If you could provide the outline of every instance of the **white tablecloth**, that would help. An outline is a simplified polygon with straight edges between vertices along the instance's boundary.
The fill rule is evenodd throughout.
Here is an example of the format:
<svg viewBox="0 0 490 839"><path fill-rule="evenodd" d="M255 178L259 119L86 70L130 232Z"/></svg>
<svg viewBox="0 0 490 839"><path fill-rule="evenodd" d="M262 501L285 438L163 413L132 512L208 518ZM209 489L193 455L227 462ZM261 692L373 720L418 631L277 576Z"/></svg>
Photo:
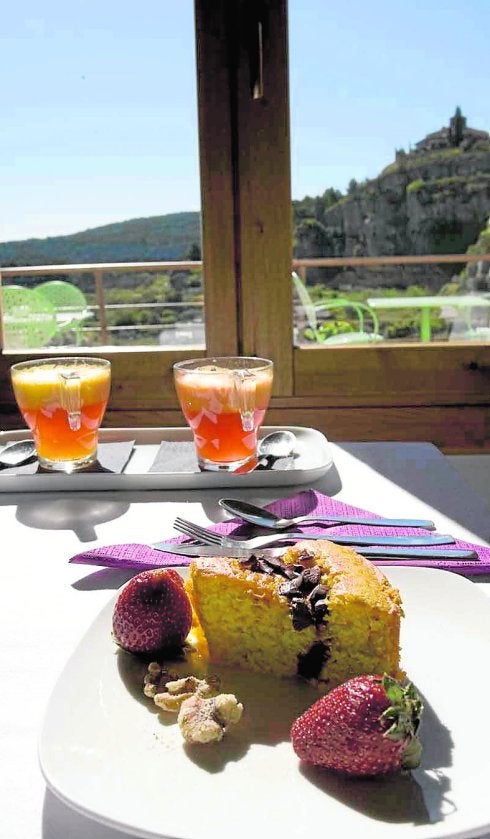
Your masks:
<svg viewBox="0 0 490 839"><path fill-rule="evenodd" d="M42 719L53 686L71 652L102 607L131 573L68 564L67 559L84 548L123 542L153 542L175 535L171 523L178 514L204 524L225 517L216 500L230 491L209 490L201 493L195 491L131 493L118 492L15 495L0 494L0 531L2 558L2 584L0 588L0 616L2 631L0 646L2 683L0 729L0 750L3 779L0 784L0 836L10 839L117 839L124 835L100 825L70 809L46 790L38 765L37 744ZM490 509L432 444L354 443L333 445L334 466L313 488L385 516L409 516L435 519L438 530L481 544L490 544ZM233 494L262 504L301 489L286 486L269 490L248 490ZM475 584L490 592L489 577L474 577Z"/></svg>

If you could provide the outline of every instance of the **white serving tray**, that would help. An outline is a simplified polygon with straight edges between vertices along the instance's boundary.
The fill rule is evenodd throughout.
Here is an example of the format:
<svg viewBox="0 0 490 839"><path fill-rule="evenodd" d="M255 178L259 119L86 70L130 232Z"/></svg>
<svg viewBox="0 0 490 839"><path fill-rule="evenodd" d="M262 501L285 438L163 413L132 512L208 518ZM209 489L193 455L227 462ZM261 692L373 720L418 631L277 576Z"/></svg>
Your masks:
<svg viewBox="0 0 490 839"><path fill-rule="evenodd" d="M245 475L222 472L148 472L158 452L160 443L164 441L173 442L192 441L192 434L189 428L108 428L100 430L99 442L109 442L135 440L135 446L130 458L121 474L98 472L81 472L70 474L51 473L19 474L3 474L0 469L0 492L123 490L180 489L200 489L218 487L246 488L251 487L295 485L316 482L331 466L333 461L330 445L322 433L312 428L295 426L264 426L259 433L260 437L282 428L292 431L297 437L297 454L293 468L286 470L258 470ZM28 430L0 432L0 446L14 441L32 437Z"/></svg>

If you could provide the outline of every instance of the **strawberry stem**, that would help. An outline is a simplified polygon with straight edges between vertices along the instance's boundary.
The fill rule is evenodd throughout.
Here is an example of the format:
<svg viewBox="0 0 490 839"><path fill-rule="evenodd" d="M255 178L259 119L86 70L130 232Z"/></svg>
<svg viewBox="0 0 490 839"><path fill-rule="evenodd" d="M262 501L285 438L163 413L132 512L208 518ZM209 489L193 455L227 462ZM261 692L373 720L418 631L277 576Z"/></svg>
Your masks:
<svg viewBox="0 0 490 839"><path fill-rule="evenodd" d="M406 745L402 754L401 763L402 767L408 769L416 768L419 764L422 750L420 742L417 736L423 707L421 700L412 683L408 682L405 687L399 682L386 674L384 674L381 683L390 704L381 715L380 719L391 723L383 735L394 741L406 740Z"/></svg>

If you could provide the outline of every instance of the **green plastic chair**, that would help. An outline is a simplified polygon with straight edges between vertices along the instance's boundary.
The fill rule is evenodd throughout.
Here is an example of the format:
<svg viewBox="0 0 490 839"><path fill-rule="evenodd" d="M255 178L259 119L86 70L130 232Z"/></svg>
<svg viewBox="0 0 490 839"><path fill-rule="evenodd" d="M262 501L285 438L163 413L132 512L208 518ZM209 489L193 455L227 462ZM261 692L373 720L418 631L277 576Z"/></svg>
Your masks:
<svg viewBox="0 0 490 839"><path fill-rule="evenodd" d="M73 284L60 280L54 280L41 283L35 290L54 307L59 331L63 334L73 330L76 337L77 344L81 343L83 332L83 322L94 315L88 308L86 298L80 289Z"/></svg>
<svg viewBox="0 0 490 839"><path fill-rule="evenodd" d="M292 275L294 289L296 292L304 312L308 327L314 341L323 345L335 345L377 342L384 340L384 336L379 333L379 322L376 314L370 306L364 303L341 298L337 298L317 304L313 302L306 287L295 271ZM343 308L351 308L357 315L358 323L356 331L338 334L326 338L322 335L318 321L317 313ZM365 319L367 315L372 321L372 331L366 331L365 326Z"/></svg>
<svg viewBox="0 0 490 839"><path fill-rule="evenodd" d="M34 290L19 286L1 286L3 319L4 345L5 349L26 349L47 347L58 330L55 310L51 303L40 295Z"/></svg>

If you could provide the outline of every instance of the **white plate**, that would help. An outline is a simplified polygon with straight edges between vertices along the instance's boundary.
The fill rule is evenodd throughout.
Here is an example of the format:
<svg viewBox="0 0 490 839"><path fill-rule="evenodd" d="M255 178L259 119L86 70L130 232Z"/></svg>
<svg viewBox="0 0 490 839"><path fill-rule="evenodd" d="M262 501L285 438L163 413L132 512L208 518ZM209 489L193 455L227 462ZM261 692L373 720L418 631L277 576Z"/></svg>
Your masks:
<svg viewBox="0 0 490 839"><path fill-rule="evenodd" d="M434 569L388 568L385 573L401 591L406 614L402 632L402 663L424 698L425 708L421 737L424 746L422 766L410 775L390 779L344 780L319 771L302 771L288 739L289 715L310 703L310 690L291 681L277 682L241 674L243 684L236 686L232 672L222 686L225 691L236 687L245 706L245 718L219 746L184 748L177 725L162 718L133 681L138 666L132 656L117 653L110 637L112 601L103 610L69 661L51 697L40 740L40 763L48 785L63 801L100 822L143 837L175 837L185 839L249 839L261 831L273 838L306 839L320 835L335 837L359 835L366 839L426 839L479 836L490 827L490 754L486 721L490 689L488 646L490 635L490 609L487 597L473 583L457 575Z"/></svg>
<svg viewBox="0 0 490 839"><path fill-rule="evenodd" d="M95 472L81 472L69 474L52 473L18 474L4 474L0 469L0 491L15 492L47 491L134 490L228 487L237 489L251 487L296 485L315 482L331 467L333 460L330 446L324 435L316 429L298 426L263 426L259 433L260 437L277 430L290 430L296 435L297 443L293 467L286 470L258 470L245 475L222 472L149 472L162 441L177 442L192 442L192 435L189 428L108 428L100 430L99 438L102 442L135 440L135 446L130 459L122 474ZM15 440L30 438L30 431L0 432L0 447Z"/></svg>

